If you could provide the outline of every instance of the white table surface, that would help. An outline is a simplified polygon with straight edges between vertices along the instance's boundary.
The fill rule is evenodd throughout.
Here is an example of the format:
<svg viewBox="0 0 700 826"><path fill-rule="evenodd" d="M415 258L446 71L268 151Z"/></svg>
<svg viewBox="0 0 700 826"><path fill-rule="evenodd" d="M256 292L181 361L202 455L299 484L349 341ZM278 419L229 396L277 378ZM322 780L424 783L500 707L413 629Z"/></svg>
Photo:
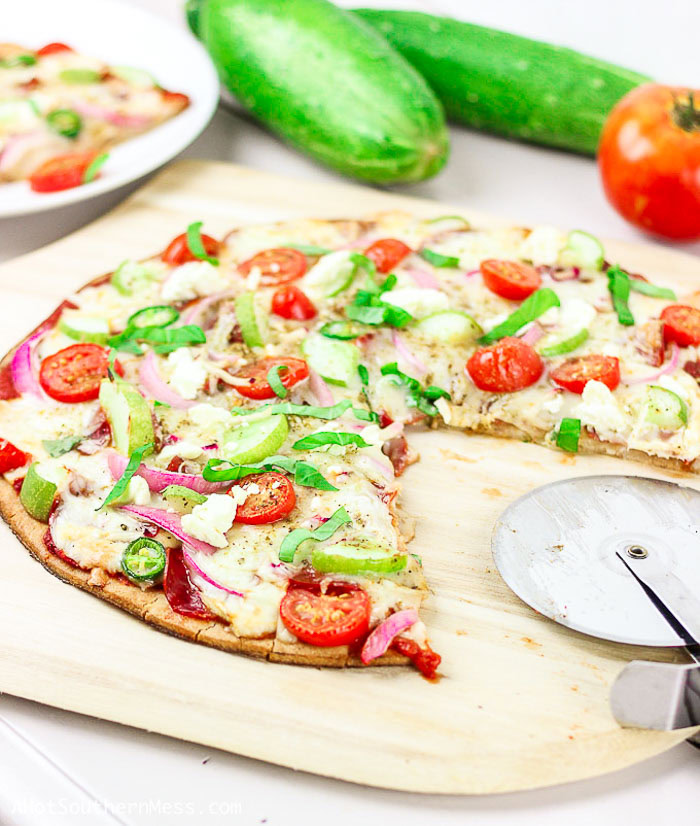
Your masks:
<svg viewBox="0 0 700 826"><path fill-rule="evenodd" d="M57 710L5 695L0 697L0 824L198 824L347 824L359 822L408 825L422 823L533 826L635 823L639 826L692 821L699 816L700 753L685 743L654 759L605 777L537 791L486 797L423 796L375 790L292 771L245 758ZM364 0L364 5L421 9L442 13L560 43L648 73L663 81L700 86L697 38L700 10L697 0L590 0L583 4L562 0L501 0L485 4L474 0ZM451 162L437 178L401 191L489 211L525 223L542 222L584 228L605 236L633 240L641 237L605 203L594 161L453 128ZM287 148L247 120L221 109L206 132L183 154L187 157L226 160L299 177L334 180L336 176ZM62 236L104 213L133 190L135 185L60 211L0 221L0 260L28 252ZM127 0L176 21L181 19L181 0ZM700 242L683 248L700 256Z"/></svg>

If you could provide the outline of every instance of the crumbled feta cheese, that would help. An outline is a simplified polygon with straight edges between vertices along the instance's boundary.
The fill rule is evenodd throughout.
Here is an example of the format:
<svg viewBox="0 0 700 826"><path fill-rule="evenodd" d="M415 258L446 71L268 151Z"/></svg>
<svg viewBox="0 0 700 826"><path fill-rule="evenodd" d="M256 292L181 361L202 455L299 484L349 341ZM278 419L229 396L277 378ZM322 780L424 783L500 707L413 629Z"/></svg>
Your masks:
<svg viewBox="0 0 700 826"><path fill-rule="evenodd" d="M184 530L193 537L219 548L225 548L228 544L225 534L232 526L238 505L244 501L247 495L239 486L233 486L234 495L220 494L211 494L204 503L195 506L190 514L182 515L181 523Z"/></svg>
<svg viewBox="0 0 700 826"><path fill-rule="evenodd" d="M439 290L430 288L409 287L392 290L383 294L382 301L397 306L407 311L415 318L423 318L438 312L448 309L449 303L447 295Z"/></svg>
<svg viewBox="0 0 700 826"><path fill-rule="evenodd" d="M559 412L563 404L563 398L561 393L556 393L553 397L546 400L542 402L542 408L548 412L555 414Z"/></svg>
<svg viewBox="0 0 700 826"><path fill-rule="evenodd" d="M171 444L164 446L158 455L158 459L163 462L177 456L183 459L197 459L203 452L202 447L193 442L184 439L181 439Z"/></svg>
<svg viewBox="0 0 700 826"><path fill-rule="evenodd" d="M151 496L150 490L145 479L140 476L133 476L129 482L126 491L126 499L128 503L139 505L146 505L150 504Z"/></svg>
<svg viewBox="0 0 700 826"><path fill-rule="evenodd" d="M503 322L508 318L509 313L503 313L489 319L485 319L481 324L484 331L488 332Z"/></svg>
<svg viewBox="0 0 700 826"><path fill-rule="evenodd" d="M552 265L557 262L561 251L566 245L566 235L554 227L542 226L534 229L522 243L519 249L519 256L538 264Z"/></svg>
<svg viewBox="0 0 700 826"><path fill-rule="evenodd" d="M559 320L559 325L572 335L584 328L588 328L597 314L596 310L589 302L579 298L574 298L562 302Z"/></svg>
<svg viewBox="0 0 700 826"><path fill-rule="evenodd" d="M232 415L227 409L207 403L201 403L192 407L188 412L188 417L192 423L198 427L203 434L207 434L216 437L219 433L222 427L230 427L232 423Z"/></svg>
<svg viewBox="0 0 700 826"><path fill-rule="evenodd" d="M304 290L315 298L326 297L329 292L329 285L341 285L346 280L350 279L355 268L355 263L352 259L353 250L338 250L320 257L318 261L305 275L303 279Z"/></svg>
<svg viewBox="0 0 700 826"><path fill-rule="evenodd" d="M168 364L172 370L168 382L184 399L194 399L206 381L207 373L204 367L193 358L192 354L188 348L179 348L168 355Z"/></svg>
<svg viewBox="0 0 700 826"><path fill-rule="evenodd" d="M446 398L442 397L434 402L445 424L450 424L452 417L451 408Z"/></svg>
<svg viewBox="0 0 700 826"><path fill-rule="evenodd" d="M164 282L161 289L161 297L168 302L189 300L199 297L206 296L225 289L230 286L230 282L222 271L220 267L216 267L206 261L196 261L185 263L174 269Z"/></svg>
<svg viewBox="0 0 700 826"><path fill-rule="evenodd" d="M619 407L615 398L609 388L602 382L595 380L589 380L585 386L580 403L576 406L575 415L581 420L582 424L593 427L599 434L610 433L619 433L625 430L626 426L625 416Z"/></svg>

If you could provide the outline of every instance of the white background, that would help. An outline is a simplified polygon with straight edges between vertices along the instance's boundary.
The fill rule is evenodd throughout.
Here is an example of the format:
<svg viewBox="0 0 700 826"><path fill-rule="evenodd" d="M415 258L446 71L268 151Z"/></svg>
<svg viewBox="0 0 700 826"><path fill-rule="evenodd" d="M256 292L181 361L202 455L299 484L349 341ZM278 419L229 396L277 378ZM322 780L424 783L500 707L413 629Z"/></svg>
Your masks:
<svg viewBox="0 0 700 826"><path fill-rule="evenodd" d="M532 792L479 798L424 796L378 791L300 773L3 696L0 700L0 824L147 824L320 824L338 826L360 822L390 824L467 823L477 826L547 826L634 823L638 826L697 821L700 783L700 754L686 743L653 760L603 778ZM700 86L700 3L696 0L492 0L488 3L471 0L364 0L364 5L429 10L571 46L672 83ZM608 207L601 190L594 161L549 150L521 145L454 128L450 163L437 178L401 190L486 211L524 223L542 222L584 228L604 236L633 240L641 237ZM226 160L299 177L332 180L337 177L285 147L249 121L220 108L208 130L183 155L190 157ZM65 235L106 211L135 188L129 187L63 210L0 222L0 260L14 257ZM181 0L127 0L178 22L181 18ZM700 243L683 248L700 255Z"/></svg>

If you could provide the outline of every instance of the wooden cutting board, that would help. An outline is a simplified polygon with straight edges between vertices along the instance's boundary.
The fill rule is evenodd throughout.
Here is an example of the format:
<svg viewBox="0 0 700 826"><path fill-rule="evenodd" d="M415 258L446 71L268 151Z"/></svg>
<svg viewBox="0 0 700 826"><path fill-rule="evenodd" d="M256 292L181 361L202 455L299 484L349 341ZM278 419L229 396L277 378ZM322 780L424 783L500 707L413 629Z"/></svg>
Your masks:
<svg viewBox="0 0 700 826"><path fill-rule="evenodd" d="M58 707L205 744L290 767L370 785L423 792L492 793L550 785L606 773L658 754L682 741L691 731L664 733L619 729L608 708L609 689L617 673L632 658L682 661L680 653L606 643L573 632L539 616L510 592L493 567L489 533L498 514L514 499L536 485L573 475L624 473L670 477L627 462L600 457L572 457L532 445L444 432L421 432L412 438L423 459L406 473L403 502L419 522L412 550L422 556L433 595L427 602L426 618L434 646L443 656L442 680L432 685L407 668L329 670L273 664L215 651L166 636L112 607L53 578L34 562L2 524L3 597L0 603L0 690ZM383 209L404 208L423 215L461 212L478 224L495 222L468 211L354 186L294 181L226 164L181 162L168 169L114 211L71 236L0 268L3 352L54 308L59 299L94 275L110 270L125 257L151 255L194 220L205 220L205 231L218 236L235 225L304 216L355 217ZM698 261L660 247L609 243L609 257L654 277L674 278L681 291L696 285ZM700 480L684 477L682 482L700 488Z"/></svg>

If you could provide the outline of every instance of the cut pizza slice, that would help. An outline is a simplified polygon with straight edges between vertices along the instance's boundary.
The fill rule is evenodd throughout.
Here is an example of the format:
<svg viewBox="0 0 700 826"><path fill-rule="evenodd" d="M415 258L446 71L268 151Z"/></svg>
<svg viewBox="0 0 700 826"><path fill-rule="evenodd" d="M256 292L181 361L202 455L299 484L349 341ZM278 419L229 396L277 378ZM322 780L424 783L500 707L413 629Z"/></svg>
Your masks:
<svg viewBox="0 0 700 826"><path fill-rule="evenodd" d="M98 154L118 143L150 130L182 111L189 103L187 95L163 89L149 73L133 67L109 65L100 60L80 54L65 44L56 42L35 50L7 43L0 45L0 183L28 178L36 191L54 191L83 183L86 173Z"/></svg>

